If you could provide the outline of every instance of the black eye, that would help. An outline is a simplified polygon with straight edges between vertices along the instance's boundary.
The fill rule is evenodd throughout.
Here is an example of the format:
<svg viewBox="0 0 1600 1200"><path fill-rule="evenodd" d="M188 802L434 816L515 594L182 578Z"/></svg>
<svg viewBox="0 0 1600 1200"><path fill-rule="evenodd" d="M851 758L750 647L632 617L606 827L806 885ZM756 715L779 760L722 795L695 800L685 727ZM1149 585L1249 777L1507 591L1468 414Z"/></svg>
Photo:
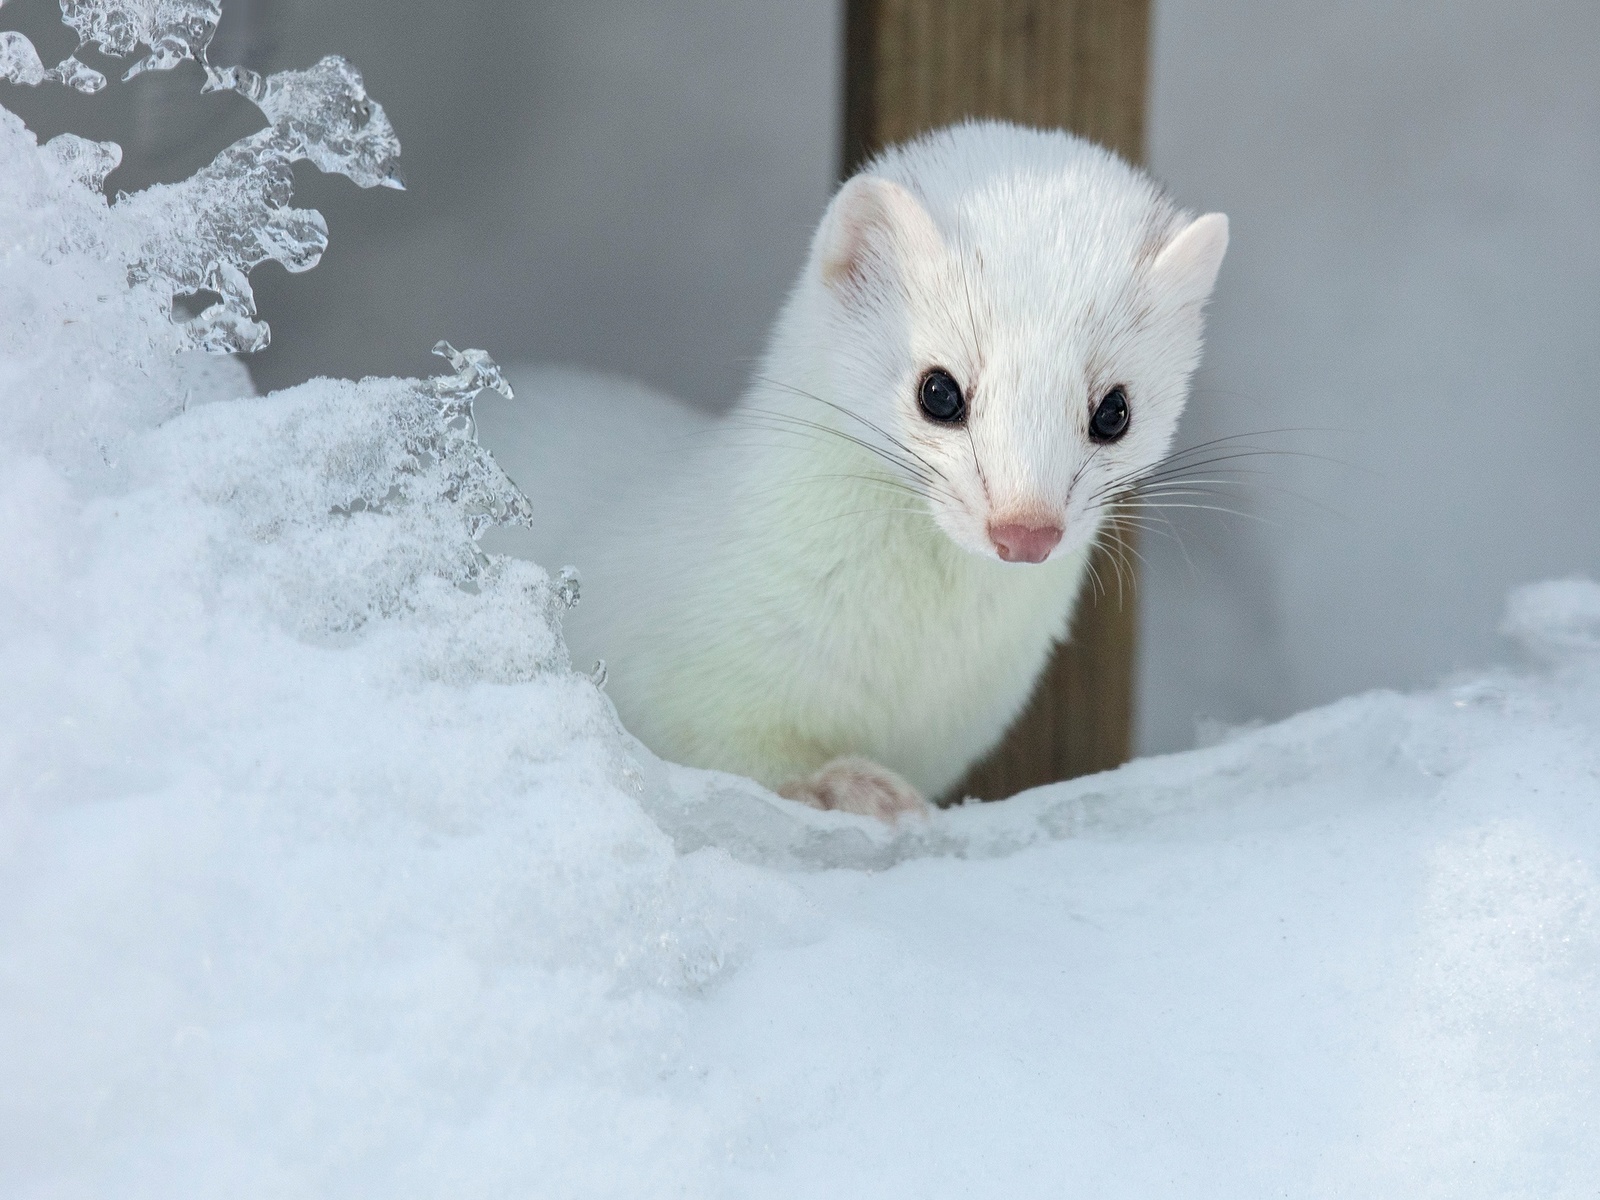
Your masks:
<svg viewBox="0 0 1600 1200"><path fill-rule="evenodd" d="M1122 386L1116 386L1099 402L1090 420L1090 436L1098 442L1109 442L1120 438L1127 429L1130 418L1130 411L1125 391Z"/></svg>
<svg viewBox="0 0 1600 1200"><path fill-rule="evenodd" d="M966 418L966 403L959 385L949 373L936 367L924 376L919 391L919 405L924 414L931 420L942 423L960 423Z"/></svg>

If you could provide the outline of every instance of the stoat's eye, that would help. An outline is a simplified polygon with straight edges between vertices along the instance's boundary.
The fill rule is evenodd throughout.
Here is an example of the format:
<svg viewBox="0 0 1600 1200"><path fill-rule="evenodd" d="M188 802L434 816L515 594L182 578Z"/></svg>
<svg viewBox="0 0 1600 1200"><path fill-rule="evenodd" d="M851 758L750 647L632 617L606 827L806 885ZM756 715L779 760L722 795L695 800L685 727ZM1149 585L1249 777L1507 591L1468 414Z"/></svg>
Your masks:
<svg viewBox="0 0 1600 1200"><path fill-rule="evenodd" d="M939 368L933 368L924 375L919 390L919 405L924 415L936 422L948 424L958 424L965 420L967 413L965 398L957 381L947 372Z"/></svg>
<svg viewBox="0 0 1600 1200"><path fill-rule="evenodd" d="M1091 437L1098 442L1109 442L1117 440L1125 433L1130 421L1130 409L1124 388L1119 385L1110 390L1100 401L1091 417L1089 429Z"/></svg>

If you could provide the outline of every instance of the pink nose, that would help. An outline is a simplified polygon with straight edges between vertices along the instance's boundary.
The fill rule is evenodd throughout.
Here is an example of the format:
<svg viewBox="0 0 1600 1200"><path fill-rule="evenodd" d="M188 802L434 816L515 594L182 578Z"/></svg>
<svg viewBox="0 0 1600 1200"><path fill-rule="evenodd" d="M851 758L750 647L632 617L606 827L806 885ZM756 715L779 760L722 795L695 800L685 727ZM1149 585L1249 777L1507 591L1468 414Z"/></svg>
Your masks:
<svg viewBox="0 0 1600 1200"><path fill-rule="evenodd" d="M989 524L988 533L1001 558L1009 562L1039 563L1044 561L1062 538L1063 530L1057 525L1031 525L1019 523Z"/></svg>

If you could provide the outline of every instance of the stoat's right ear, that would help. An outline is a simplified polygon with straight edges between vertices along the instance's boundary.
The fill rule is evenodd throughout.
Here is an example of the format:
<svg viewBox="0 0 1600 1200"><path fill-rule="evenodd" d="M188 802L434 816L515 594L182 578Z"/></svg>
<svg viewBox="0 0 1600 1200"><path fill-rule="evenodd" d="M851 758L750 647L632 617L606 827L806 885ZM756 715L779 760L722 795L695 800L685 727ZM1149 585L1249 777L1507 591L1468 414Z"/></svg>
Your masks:
<svg viewBox="0 0 1600 1200"><path fill-rule="evenodd" d="M944 245L936 227L921 203L903 186L881 177L864 174L851 178L835 196L824 217L819 234L819 262L822 281L837 293L851 293L873 283L890 283L894 277L936 257Z"/></svg>
<svg viewBox="0 0 1600 1200"><path fill-rule="evenodd" d="M1211 296L1229 241L1229 220L1223 213L1209 213L1195 219L1173 237L1157 256L1150 272L1151 281L1158 290L1180 304L1202 304Z"/></svg>

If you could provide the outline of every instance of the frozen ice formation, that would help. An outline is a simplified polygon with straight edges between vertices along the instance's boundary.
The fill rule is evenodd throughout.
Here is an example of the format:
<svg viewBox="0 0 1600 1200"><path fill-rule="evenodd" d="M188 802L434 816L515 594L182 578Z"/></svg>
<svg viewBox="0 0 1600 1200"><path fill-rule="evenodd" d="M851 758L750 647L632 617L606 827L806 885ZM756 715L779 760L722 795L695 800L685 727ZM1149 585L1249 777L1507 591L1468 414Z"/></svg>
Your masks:
<svg viewBox="0 0 1600 1200"><path fill-rule="evenodd" d="M264 81L275 124L229 147L193 177L107 202L100 188L120 160L120 148L67 133L39 147L17 117L0 109L0 390L8 405L0 452L9 442L73 468L96 458L146 476L150 453L126 454L159 426L163 455L176 464L184 495L202 500L223 533L199 559L209 561L242 610L271 613L281 625L311 638L353 634L375 621L405 615L434 634L417 639L410 669L441 677L525 678L566 664L557 623L575 585L547 580L537 567L490 558L475 543L485 527L531 520L528 502L476 440L473 399L485 387L512 394L498 366L484 351L437 344L450 368L434 378L321 381L266 398L208 404L250 391L241 369L217 375L198 369L186 346L224 349L265 343L244 271L269 257L296 271L311 267L327 241L320 215L289 206L290 161L315 154L335 168L347 152L361 161L355 173L379 180L393 167L394 136L376 106L365 106L357 73L340 61L327 60L276 90ZM223 298L185 330L167 315L173 291L214 289Z"/></svg>
<svg viewBox="0 0 1600 1200"><path fill-rule="evenodd" d="M443 399L469 394L475 396L487 387L510 399L514 398L513 390L498 366L485 351L476 349L456 350L447 340L440 340L433 346L432 353L447 360L457 373L453 378L441 377L436 380L436 388Z"/></svg>
<svg viewBox="0 0 1600 1200"><path fill-rule="evenodd" d="M170 296L212 291L221 297L186 326L193 346L212 352L252 352L265 348L271 336L267 324L255 320L256 307L246 273L264 261L276 261L293 274L314 268L327 244L327 225L319 212L289 206L293 183L290 160L272 151L261 154L251 138L224 149L212 163L179 184L155 185L134 195L120 197L112 212L120 226L131 282L159 282Z"/></svg>
<svg viewBox="0 0 1600 1200"><path fill-rule="evenodd" d="M64 23L77 33L81 47L93 42L102 54L121 58L133 53L140 44L150 47L150 53L132 65L123 78L130 78L147 70L168 70L189 59L204 61L205 51L214 35L221 15L221 0L60 0Z"/></svg>
<svg viewBox="0 0 1600 1200"><path fill-rule="evenodd" d="M237 581L243 607L270 611L287 626L310 638L352 634L376 620L407 616L448 630L450 653L428 651L426 671L446 677L473 670L493 679L526 678L566 662L555 631L565 591L529 564L486 555L475 545L478 535L491 524L528 523L529 505L473 435L471 400L497 369L480 351L475 354L471 370L432 379L319 380L268 397L207 406L170 428L168 445L187 466L190 488L214 509L228 530L216 544L223 573Z"/></svg>
<svg viewBox="0 0 1600 1200"><path fill-rule="evenodd" d="M257 319L247 272L269 259L297 272L314 267L327 243L327 226L318 212L291 206L292 163L305 159L365 186L397 186L398 139L381 108L367 98L358 71L332 56L307 69L266 77L236 69L207 72L207 87L236 89L261 108L269 126L231 145L191 178L106 201L101 188L122 157L119 146L64 133L39 148L15 116L0 109L0 214L7 292L0 292L0 391L12 398L12 435L64 461L119 461L123 444L180 408L248 390L248 381L209 378L179 352L253 350L267 344L268 327ZM454 656L434 656L442 673L479 660L491 675L533 670L562 659L555 627L572 585L548 583L535 568L492 561L475 543L489 524L528 522L529 504L476 440L472 400L484 387L512 391L487 353L438 344L451 370L433 379L332 382L234 406L232 416L200 411L170 437L187 447L189 487L214 500L250 551L261 602L289 626L312 636L348 632L401 612L460 610L465 595L525 652L500 657L459 644L474 620L460 611L449 640ZM151 65L170 66L173 54L202 57L215 23L215 5L69 5L69 24L108 53L125 53L152 36L165 47ZM212 291L219 299L184 327L169 321L172 296ZM228 437L216 428L246 419L256 425L249 437ZM148 385L128 390L107 383L130 370ZM64 273L75 284L43 286Z"/></svg>
<svg viewBox="0 0 1600 1200"><path fill-rule="evenodd" d="M308 70L279 72L266 77L242 67L209 70L205 90L233 90L255 104L272 124L252 140L257 150L285 155L289 161L307 159L324 172L343 174L363 187L382 186L403 189L398 170L400 144L381 106L368 99L359 72L344 58L331 54Z"/></svg>
<svg viewBox="0 0 1600 1200"><path fill-rule="evenodd" d="M45 69L31 41L17 31L0 31L0 80L34 87L45 80Z"/></svg>
<svg viewBox="0 0 1600 1200"><path fill-rule="evenodd" d="M46 70L29 38L16 31L0 31L0 80L27 86L35 86L47 82L60 83L82 93L94 93L106 85L105 77L71 55L55 67Z"/></svg>
<svg viewBox="0 0 1600 1200"><path fill-rule="evenodd" d="M258 317L248 273L263 262L274 261L295 273L315 266L327 244L327 226L319 212L291 207L293 162L309 161L325 172L345 175L360 186L403 187L398 170L400 143L382 107L367 96L360 73L343 58L329 55L312 67L264 76L241 67L215 68L204 59L220 18L220 0L62 0L63 21L105 55L126 56L145 44L151 52L128 69L127 77L194 59L205 65L204 91L232 90L254 103L267 118L269 126L225 148L209 165L185 181L119 197L97 242L122 258L132 282L163 287L170 297L210 293L218 298L184 326L189 346L212 353L255 352L269 345L270 327ZM86 92L104 87L105 78L73 57L46 71L31 43L18 32L0 33L0 78L31 85L53 80ZM94 165L110 161L100 179L116 165L110 143L101 143ZM86 142L62 148L80 155Z"/></svg>
<svg viewBox="0 0 1600 1200"><path fill-rule="evenodd" d="M211 352L253 352L267 346L271 329L258 319L247 272L264 261L276 261L293 273L315 266L327 244L327 225L318 211L291 207L294 161L309 160L326 172L346 175L360 186L402 187L398 174L399 141L381 107L367 97L359 72L341 57L329 56L307 71L287 71L266 77L238 67L208 73L208 90L233 89L257 105L272 124L223 150L212 163L181 184L155 186L117 203L137 232L138 248L129 265L135 280L162 279L176 295L210 291L220 298L188 324L192 345Z"/></svg>
<svg viewBox="0 0 1600 1200"><path fill-rule="evenodd" d="M63 133L46 143L43 150L51 163L67 178L97 192L103 187L106 177L120 164L122 155L120 146L113 141L97 142L69 133Z"/></svg>
<svg viewBox="0 0 1600 1200"><path fill-rule="evenodd" d="M60 0L63 22L78 34L80 49L92 43L102 54L124 58L142 45L149 46L149 54L135 62L123 77L129 79L147 70L168 70L189 59L204 61L206 49L213 37L222 12L220 0ZM53 81L86 93L98 91L107 84L104 76L72 55L48 70L44 68L32 43L19 32L0 32L0 79L31 86Z"/></svg>

